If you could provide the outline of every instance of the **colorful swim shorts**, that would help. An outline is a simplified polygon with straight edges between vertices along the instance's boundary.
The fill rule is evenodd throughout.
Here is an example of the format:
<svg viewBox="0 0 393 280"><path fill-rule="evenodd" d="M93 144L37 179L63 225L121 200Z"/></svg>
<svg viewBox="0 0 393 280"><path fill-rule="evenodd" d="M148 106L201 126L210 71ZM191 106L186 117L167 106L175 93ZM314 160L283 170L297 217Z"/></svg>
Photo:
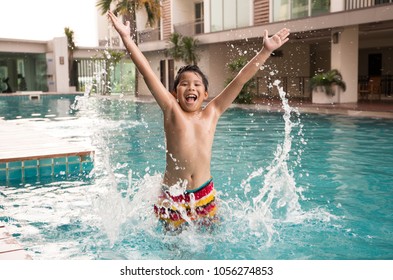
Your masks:
<svg viewBox="0 0 393 280"><path fill-rule="evenodd" d="M175 196L171 195L169 191L165 190L160 197L160 202L154 205L154 211L159 218L174 228L177 228L186 222L193 221L200 221L204 222L208 219L214 217L217 209L215 196L216 194L212 178L196 190L186 191L182 194Z"/></svg>

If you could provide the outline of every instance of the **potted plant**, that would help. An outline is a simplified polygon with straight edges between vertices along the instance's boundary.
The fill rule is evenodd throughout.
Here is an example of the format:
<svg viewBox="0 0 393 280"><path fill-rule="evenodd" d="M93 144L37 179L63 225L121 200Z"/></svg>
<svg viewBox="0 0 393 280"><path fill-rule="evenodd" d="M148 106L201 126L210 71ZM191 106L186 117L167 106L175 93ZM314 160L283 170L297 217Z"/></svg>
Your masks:
<svg viewBox="0 0 393 280"><path fill-rule="evenodd" d="M335 103L340 102L340 95L341 91L346 91L346 85L342 78L341 74L336 68L327 72L319 73L312 77L310 81L310 86L312 90L312 102L315 103L325 104L330 103Z"/></svg>

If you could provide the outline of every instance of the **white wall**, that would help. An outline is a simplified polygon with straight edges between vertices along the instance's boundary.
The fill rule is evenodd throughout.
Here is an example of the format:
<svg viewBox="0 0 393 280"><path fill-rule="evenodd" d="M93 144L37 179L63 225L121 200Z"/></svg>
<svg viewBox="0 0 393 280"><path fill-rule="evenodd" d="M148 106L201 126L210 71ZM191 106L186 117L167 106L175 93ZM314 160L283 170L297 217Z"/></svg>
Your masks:
<svg viewBox="0 0 393 280"><path fill-rule="evenodd" d="M159 51L153 51L155 52L150 52L144 53L151 66L151 67L158 78L160 79L160 60L162 60L166 59L165 55L163 52ZM142 75L139 72L138 77L138 96L151 96L151 93L146 84Z"/></svg>
<svg viewBox="0 0 393 280"><path fill-rule="evenodd" d="M219 94L223 90L226 85L226 81L231 75L227 67L227 63L230 62L230 54L224 44L220 44L218 45L208 45L203 48L200 54L201 56L201 60L198 64L201 69L206 75L208 79L209 83L209 87L208 92L210 98L215 96Z"/></svg>
<svg viewBox="0 0 393 280"><path fill-rule="evenodd" d="M48 42L48 52L46 53L47 63L48 87L49 91L57 92L62 93L68 93L70 89L69 88L69 77L68 58L67 37L58 37Z"/></svg>
<svg viewBox="0 0 393 280"><path fill-rule="evenodd" d="M99 46L99 42L104 40L108 40L111 36L112 33L116 33L115 32L111 26L106 15L101 15L101 11L97 9L97 24L98 42L95 43Z"/></svg>
<svg viewBox="0 0 393 280"><path fill-rule="evenodd" d="M330 12L335 12L344 11L345 9L345 1L341 0L331 0ZM368 0L370 1L372 0Z"/></svg>
<svg viewBox="0 0 393 280"><path fill-rule="evenodd" d="M24 53L45 53L47 49L47 41L33 41L25 40L5 39L1 39L0 37L0 52Z"/></svg>

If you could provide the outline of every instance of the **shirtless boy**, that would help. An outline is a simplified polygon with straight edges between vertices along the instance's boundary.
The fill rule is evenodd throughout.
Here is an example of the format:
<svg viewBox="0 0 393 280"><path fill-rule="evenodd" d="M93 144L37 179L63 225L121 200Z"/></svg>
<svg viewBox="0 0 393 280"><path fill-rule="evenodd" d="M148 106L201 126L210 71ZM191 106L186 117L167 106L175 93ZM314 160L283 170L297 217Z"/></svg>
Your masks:
<svg viewBox="0 0 393 280"><path fill-rule="evenodd" d="M204 107L201 106L208 97L208 81L204 75L197 66L185 66L180 69L175 79L174 92L169 92L155 74L145 57L133 41L130 35L130 22L125 24L110 11L108 15L118 33L137 68L142 75L149 89L163 112L166 143L166 168L163 178L163 191L159 202L155 207L155 211L159 218L175 228L186 222L206 220L214 217L216 210L215 192L210 169L213 141L217 123L221 115L227 110L238 95L245 83L255 75L271 54L275 50L288 41L289 29L283 28L269 39L267 30L264 31L263 48L248 62L227 87Z"/></svg>

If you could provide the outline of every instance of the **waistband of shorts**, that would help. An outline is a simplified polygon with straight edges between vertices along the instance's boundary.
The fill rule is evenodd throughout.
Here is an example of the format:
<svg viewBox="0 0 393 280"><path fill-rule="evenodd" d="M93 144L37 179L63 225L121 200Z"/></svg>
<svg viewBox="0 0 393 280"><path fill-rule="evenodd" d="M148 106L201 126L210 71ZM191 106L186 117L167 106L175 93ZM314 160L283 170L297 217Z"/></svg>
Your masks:
<svg viewBox="0 0 393 280"><path fill-rule="evenodd" d="M185 193L187 194L191 193L195 193L201 190L210 184L213 180L213 179L211 176L209 180L208 180L203 184L199 187L195 189L190 190L186 190Z"/></svg>

